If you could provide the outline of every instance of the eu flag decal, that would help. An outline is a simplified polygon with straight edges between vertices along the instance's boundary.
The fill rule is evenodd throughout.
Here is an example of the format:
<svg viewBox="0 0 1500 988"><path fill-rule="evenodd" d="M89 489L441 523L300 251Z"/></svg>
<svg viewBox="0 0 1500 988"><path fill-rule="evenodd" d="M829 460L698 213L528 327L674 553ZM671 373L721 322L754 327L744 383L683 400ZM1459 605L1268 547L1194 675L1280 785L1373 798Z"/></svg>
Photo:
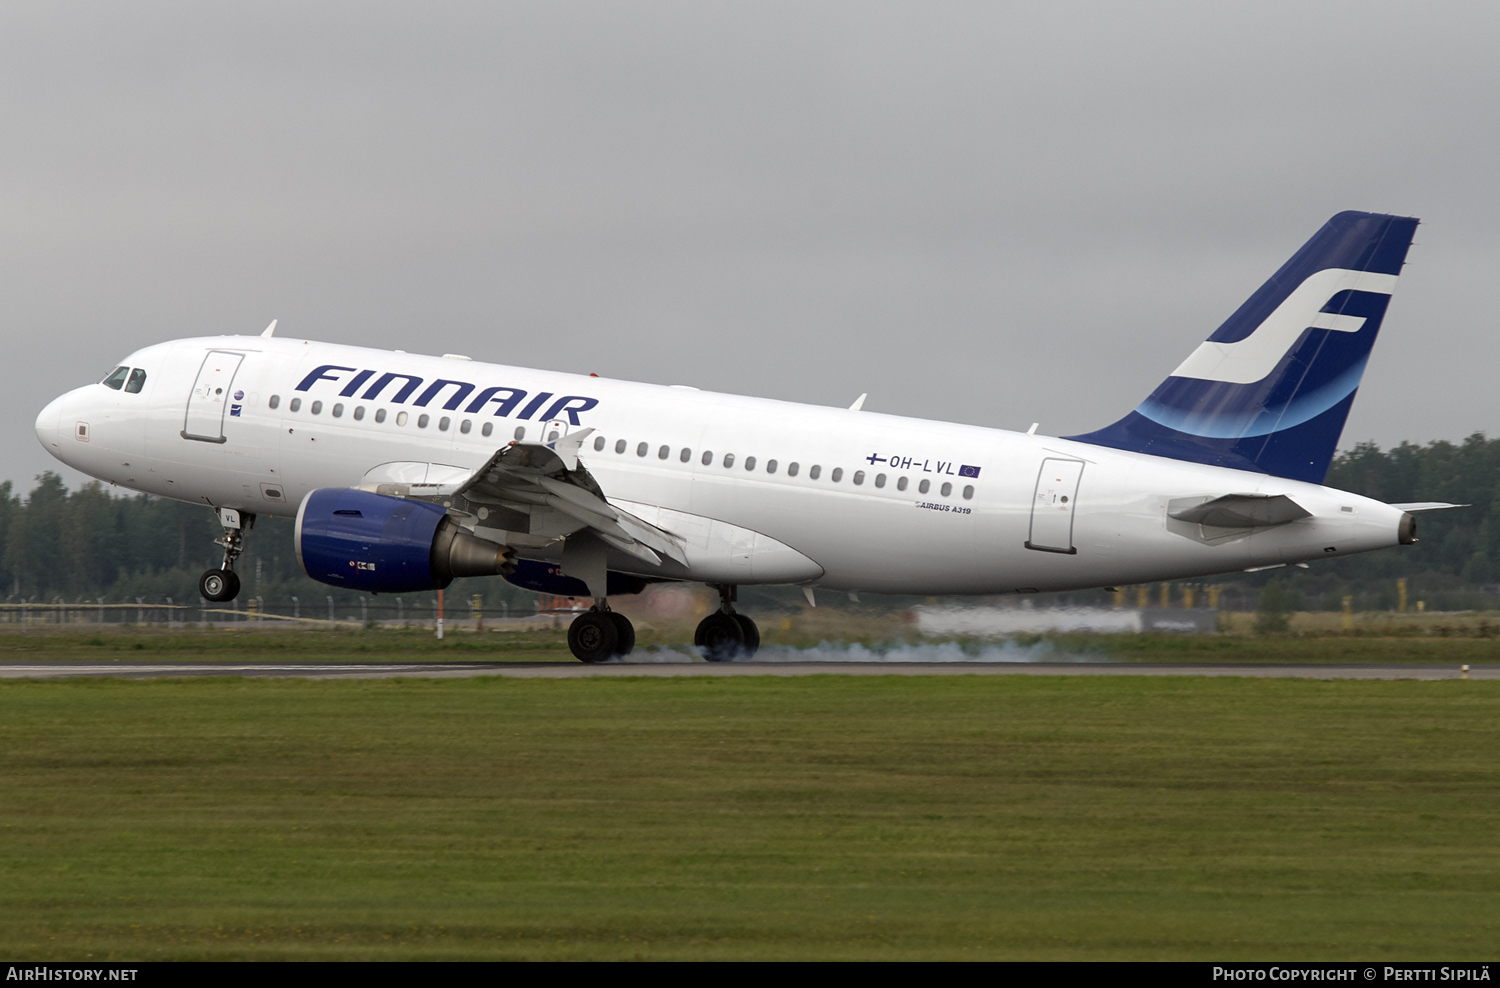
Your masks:
<svg viewBox="0 0 1500 988"><path fill-rule="evenodd" d="M958 473L959 477L976 478L979 476L981 468L979 466L961 465Z"/></svg>

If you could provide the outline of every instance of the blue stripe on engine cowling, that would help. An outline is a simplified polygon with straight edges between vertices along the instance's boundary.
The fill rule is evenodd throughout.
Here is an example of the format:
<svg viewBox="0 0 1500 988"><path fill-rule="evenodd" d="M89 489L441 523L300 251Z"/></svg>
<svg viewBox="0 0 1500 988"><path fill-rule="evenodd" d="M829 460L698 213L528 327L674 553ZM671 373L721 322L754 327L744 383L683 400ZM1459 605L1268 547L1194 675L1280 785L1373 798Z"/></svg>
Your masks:
<svg viewBox="0 0 1500 988"><path fill-rule="evenodd" d="M1321 311L1365 320L1357 333L1307 327L1264 380L1243 384L1175 376L1167 378L1137 409L1105 429L1066 438L1098 445L1190 461L1238 468L1319 483L1326 474L1391 297L1379 292L1348 290L1334 294ZM1418 222L1415 218L1345 211L1335 216L1208 338L1211 343L1235 343L1248 338L1311 274L1331 268L1399 275Z"/></svg>
<svg viewBox="0 0 1500 988"><path fill-rule="evenodd" d="M514 561L514 571L504 577L511 584L538 592L567 597L590 597L590 592L584 581L563 574L559 564L541 561L518 559ZM613 571L607 571L607 593L611 596L638 594L652 581Z"/></svg>
<svg viewBox="0 0 1500 988"><path fill-rule="evenodd" d="M351 489L326 488L313 491L301 508L299 554L306 574L315 580L344 588L373 593L430 590L440 586L432 575L430 557L437 528L447 511L428 503Z"/></svg>

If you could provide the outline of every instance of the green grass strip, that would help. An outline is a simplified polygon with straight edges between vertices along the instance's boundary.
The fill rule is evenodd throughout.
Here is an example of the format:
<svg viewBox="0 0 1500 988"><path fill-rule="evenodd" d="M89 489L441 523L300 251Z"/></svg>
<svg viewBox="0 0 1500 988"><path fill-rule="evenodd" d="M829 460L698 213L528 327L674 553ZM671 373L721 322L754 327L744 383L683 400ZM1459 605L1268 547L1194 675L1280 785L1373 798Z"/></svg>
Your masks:
<svg viewBox="0 0 1500 988"><path fill-rule="evenodd" d="M802 678L364 680L0 681L0 956L29 959L798 959L1491 958L1500 950L1500 683L1141 678L807 676Z"/></svg>

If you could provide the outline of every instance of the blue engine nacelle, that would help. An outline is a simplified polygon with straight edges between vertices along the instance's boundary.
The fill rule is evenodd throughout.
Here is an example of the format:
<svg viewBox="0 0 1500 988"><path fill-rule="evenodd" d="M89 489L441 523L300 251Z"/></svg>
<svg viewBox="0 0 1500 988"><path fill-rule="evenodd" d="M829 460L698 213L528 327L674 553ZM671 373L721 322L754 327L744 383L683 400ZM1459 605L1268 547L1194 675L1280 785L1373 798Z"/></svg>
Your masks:
<svg viewBox="0 0 1500 988"><path fill-rule="evenodd" d="M458 576L509 575L511 549L479 538L464 530L442 507L424 502L347 488L326 488L313 491L302 502L296 518L295 544L299 562L307 576L327 584L370 593L408 592L444 588Z"/></svg>

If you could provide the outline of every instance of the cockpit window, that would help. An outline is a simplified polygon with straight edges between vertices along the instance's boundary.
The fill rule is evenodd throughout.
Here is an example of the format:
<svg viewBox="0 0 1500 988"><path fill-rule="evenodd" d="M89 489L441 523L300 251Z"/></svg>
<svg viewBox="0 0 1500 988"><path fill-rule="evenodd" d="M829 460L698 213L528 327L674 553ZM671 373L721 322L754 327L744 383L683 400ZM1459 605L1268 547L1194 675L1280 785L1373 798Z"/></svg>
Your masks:
<svg viewBox="0 0 1500 988"><path fill-rule="evenodd" d="M129 373L129 368L124 366L120 366L113 371L101 382L106 386L116 390L120 390L125 382Z"/></svg>
<svg viewBox="0 0 1500 988"><path fill-rule="evenodd" d="M140 368L135 368L130 373L128 381L124 389L128 393L140 393L146 381L146 372Z"/></svg>

